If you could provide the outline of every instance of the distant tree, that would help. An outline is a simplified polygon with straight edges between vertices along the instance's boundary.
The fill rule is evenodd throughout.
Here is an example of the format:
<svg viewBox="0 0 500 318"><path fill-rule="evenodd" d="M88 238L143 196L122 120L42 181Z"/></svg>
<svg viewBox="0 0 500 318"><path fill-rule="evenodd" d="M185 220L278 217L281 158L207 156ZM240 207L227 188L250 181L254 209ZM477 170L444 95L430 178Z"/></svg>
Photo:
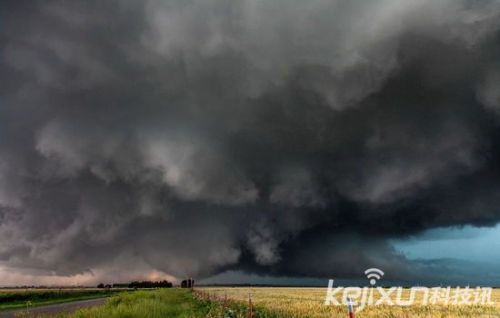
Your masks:
<svg viewBox="0 0 500 318"><path fill-rule="evenodd" d="M97 288L104 288L105 287L103 283L101 283L97 285Z"/></svg>
<svg viewBox="0 0 500 318"><path fill-rule="evenodd" d="M140 281L142 282L136 281L132 282L127 286L130 288L170 288L172 287L172 283L165 280L163 281L154 282L148 281Z"/></svg>

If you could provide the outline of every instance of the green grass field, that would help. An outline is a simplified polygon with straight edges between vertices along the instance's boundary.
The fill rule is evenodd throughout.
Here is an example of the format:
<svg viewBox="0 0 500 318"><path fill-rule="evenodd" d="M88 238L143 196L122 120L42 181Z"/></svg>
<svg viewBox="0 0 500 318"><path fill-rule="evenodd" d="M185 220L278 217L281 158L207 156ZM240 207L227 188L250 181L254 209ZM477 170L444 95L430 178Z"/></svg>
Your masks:
<svg viewBox="0 0 500 318"><path fill-rule="evenodd" d="M226 304L218 302L213 302L196 298L189 290L183 289L173 288L171 289L161 289L149 291L143 291L127 292L111 297L105 305L92 308L82 309L70 314L62 314L56 317L65 318L112 318L116 317L159 318L219 318L223 317L232 318L242 318L247 316L246 306L237 302L229 302ZM258 315L253 317L267 317L271 318L275 316L262 312Z"/></svg>
<svg viewBox="0 0 500 318"><path fill-rule="evenodd" d="M0 290L0 311L7 310L59 303L81 300L91 299L110 296L122 291L122 290L83 289L29 289L25 290L13 289L11 290Z"/></svg>

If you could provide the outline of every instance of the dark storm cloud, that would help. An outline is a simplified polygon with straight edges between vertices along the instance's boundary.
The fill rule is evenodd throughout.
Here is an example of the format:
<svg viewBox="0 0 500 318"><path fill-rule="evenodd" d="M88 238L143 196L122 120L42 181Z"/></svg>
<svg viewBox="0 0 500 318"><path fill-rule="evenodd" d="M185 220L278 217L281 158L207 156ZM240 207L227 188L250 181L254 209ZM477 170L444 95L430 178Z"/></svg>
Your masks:
<svg viewBox="0 0 500 318"><path fill-rule="evenodd" d="M293 276L356 276L367 266L380 266L397 277L409 274L414 266L390 247L386 240L434 227L461 224L491 225L498 222L499 132L499 27L500 3L496 1L271 1L152 1L126 1L86 2L41 1L25 4L3 2L1 9L0 50L0 260L3 268L68 275L116 266L117 260L127 259L127 268L150 268L177 276L193 275L206 276L228 269Z"/></svg>

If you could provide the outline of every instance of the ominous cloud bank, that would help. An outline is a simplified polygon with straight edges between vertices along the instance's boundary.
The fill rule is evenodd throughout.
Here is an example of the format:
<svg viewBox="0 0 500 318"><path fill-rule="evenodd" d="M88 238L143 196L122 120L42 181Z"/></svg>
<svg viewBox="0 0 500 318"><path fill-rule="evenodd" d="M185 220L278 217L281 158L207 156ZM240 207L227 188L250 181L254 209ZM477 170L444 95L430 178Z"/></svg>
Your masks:
<svg viewBox="0 0 500 318"><path fill-rule="evenodd" d="M417 266L396 253L385 241L435 227L466 224L491 225L500 220L500 1L491 0L390 0L372 1L316 0L308 1L151 0L145 1L1 1L0 15L0 266L19 275L61 275L149 269L179 277L189 275L204 277L231 269L275 275L351 277L369 266L378 266L396 277L415 271Z"/></svg>

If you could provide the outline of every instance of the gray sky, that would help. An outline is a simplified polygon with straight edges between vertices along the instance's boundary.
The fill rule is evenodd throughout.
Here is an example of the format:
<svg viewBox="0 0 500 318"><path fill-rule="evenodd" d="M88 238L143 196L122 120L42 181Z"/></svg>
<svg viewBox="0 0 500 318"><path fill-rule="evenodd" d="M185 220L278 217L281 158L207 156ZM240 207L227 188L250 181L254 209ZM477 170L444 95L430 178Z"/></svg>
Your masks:
<svg viewBox="0 0 500 318"><path fill-rule="evenodd" d="M229 272L278 280L321 279L327 278L356 279L367 267L378 267L387 272L387 279L417 281L499 282L490 272L500 259L479 248L468 263L463 253L441 253L457 243L494 240L491 232L500 219L500 128L499 1L441 0L392 0L370 1L324 0L285 0L128 1L2 1L0 10L0 285L31 283L89 283L112 280L195 277L202 279ZM434 230L459 237L444 245L427 237Z"/></svg>

